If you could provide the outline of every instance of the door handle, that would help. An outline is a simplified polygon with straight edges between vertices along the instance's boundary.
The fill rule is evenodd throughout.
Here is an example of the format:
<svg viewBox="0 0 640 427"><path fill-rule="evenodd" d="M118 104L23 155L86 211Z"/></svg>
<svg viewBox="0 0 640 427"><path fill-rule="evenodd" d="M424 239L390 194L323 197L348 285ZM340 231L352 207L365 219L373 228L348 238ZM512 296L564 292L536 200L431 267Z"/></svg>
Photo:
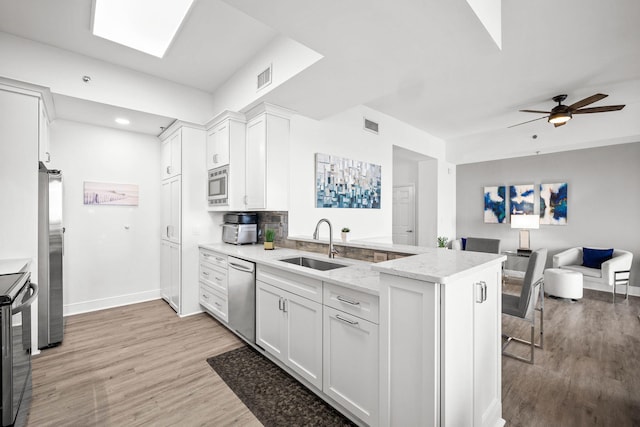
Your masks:
<svg viewBox="0 0 640 427"><path fill-rule="evenodd" d="M166 172L167 174L171 174L171 166L167 166L166 168Z"/></svg>
<svg viewBox="0 0 640 427"><path fill-rule="evenodd" d="M169 227L171 226L167 225L166 228L166 236L169 237L170 237Z"/></svg>
<svg viewBox="0 0 640 427"><path fill-rule="evenodd" d="M410 233L414 232L412 231L414 230L408 230L405 232Z"/></svg>

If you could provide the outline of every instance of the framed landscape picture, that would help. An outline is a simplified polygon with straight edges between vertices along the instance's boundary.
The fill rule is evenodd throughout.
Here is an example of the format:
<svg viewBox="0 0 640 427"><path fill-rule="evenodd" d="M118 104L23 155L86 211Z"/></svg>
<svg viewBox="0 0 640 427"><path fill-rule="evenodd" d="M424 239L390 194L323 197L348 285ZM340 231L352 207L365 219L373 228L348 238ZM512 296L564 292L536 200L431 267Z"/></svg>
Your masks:
<svg viewBox="0 0 640 427"><path fill-rule="evenodd" d="M139 190L138 185L132 184L119 184L111 183L91 182L85 181L83 196L85 205L109 205L132 206L138 206Z"/></svg>
<svg viewBox="0 0 640 427"><path fill-rule="evenodd" d="M506 186L488 186L484 188L484 223L504 223L506 218Z"/></svg>

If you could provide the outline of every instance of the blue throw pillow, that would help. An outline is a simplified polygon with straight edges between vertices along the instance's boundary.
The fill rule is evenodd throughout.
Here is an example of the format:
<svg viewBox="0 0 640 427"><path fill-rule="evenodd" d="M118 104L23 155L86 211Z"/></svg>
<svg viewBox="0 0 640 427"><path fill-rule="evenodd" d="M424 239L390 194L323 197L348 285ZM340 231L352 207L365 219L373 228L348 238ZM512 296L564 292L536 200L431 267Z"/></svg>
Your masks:
<svg viewBox="0 0 640 427"><path fill-rule="evenodd" d="M595 249L583 247L583 266L591 268L595 268L600 269L603 262L605 262L612 258L613 253L613 249Z"/></svg>
<svg viewBox="0 0 640 427"><path fill-rule="evenodd" d="M466 250L466 243L467 239L465 238L461 238L462 246L462 250Z"/></svg>

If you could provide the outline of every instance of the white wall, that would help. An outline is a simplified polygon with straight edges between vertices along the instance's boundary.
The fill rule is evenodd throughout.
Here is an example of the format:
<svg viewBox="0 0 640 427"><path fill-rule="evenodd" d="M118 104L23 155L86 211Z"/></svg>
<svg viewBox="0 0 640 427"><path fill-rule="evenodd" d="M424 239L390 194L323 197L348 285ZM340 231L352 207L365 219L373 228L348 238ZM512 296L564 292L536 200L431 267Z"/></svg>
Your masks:
<svg viewBox="0 0 640 427"><path fill-rule="evenodd" d="M444 158L444 142L381 113L375 111L363 106L357 106L336 116L320 121L297 115L291 119L291 167L289 223L289 235L311 236L319 219L327 217L334 226L334 234L337 238L342 227L351 228L350 239L375 239L391 242L392 230L393 145L396 145L422 154L440 159ZM324 153L382 165L381 209L332 209L315 207L315 153ZM380 134L376 135L363 129L363 120L364 116L380 124ZM326 238L328 231L324 228L320 231L321 238Z"/></svg>
<svg viewBox="0 0 640 427"><path fill-rule="evenodd" d="M518 231L510 229L509 224L483 224L483 186L535 183L537 189L540 183L568 182L568 220L565 226L541 225L540 229L530 231L531 248L549 248L549 266L552 255L567 248L577 246L617 248L632 251L634 255L633 277L635 285L640 285L640 201L638 194L640 183L640 142L505 160L457 165L457 203L458 211L457 222L458 236L488 237L502 239L502 249L515 249L518 245ZM536 214L540 206L536 203Z"/></svg>
<svg viewBox="0 0 640 427"><path fill-rule="evenodd" d="M58 120L51 125L52 167L63 171L65 242L64 275L64 311L65 315L158 298L160 294L159 274L160 246L160 143L156 137L67 121ZM139 185L139 206L84 206L83 201L83 181L91 181L135 184Z"/></svg>

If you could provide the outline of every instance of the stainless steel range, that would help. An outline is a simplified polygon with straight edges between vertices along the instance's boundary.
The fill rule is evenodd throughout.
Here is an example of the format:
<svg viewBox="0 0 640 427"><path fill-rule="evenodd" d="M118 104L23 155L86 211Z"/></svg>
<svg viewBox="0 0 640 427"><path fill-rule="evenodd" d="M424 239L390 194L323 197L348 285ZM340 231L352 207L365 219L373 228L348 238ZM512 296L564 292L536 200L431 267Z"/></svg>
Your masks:
<svg viewBox="0 0 640 427"><path fill-rule="evenodd" d="M31 363L31 305L38 295L38 288L36 284L30 282L30 272L0 275L0 335L2 350L2 354L0 358L2 382L1 387L1 397L2 405L1 412L2 426L22 426L26 425L32 394Z"/></svg>

